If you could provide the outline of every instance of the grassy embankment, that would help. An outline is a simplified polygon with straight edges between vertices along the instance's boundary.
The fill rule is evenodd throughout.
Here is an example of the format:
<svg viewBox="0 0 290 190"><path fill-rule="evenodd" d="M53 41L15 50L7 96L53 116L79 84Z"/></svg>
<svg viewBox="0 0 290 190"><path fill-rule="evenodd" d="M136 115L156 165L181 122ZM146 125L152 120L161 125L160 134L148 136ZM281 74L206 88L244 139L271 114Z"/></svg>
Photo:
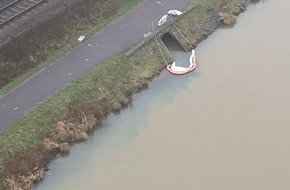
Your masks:
<svg viewBox="0 0 290 190"><path fill-rule="evenodd" d="M107 0L100 3L96 3L91 7L92 11L86 7L90 5L86 5L79 9L76 15L69 14L67 15L62 15L54 21L50 21L35 29L29 34L15 43L12 47L7 48L4 53L8 55L7 62L0 62L0 97L23 82L23 81L51 63L53 60L67 52L69 48L79 45L77 40L80 35L84 35L88 37L99 31L111 22L119 17L144 0ZM84 10L87 13L83 14ZM47 35L43 35L44 32Z"/></svg>
<svg viewBox="0 0 290 190"><path fill-rule="evenodd" d="M32 182L36 182L43 177L45 166L52 160L54 155L61 152L67 152L69 148L66 143L70 143L86 139L88 133L104 119L110 112L119 111L124 107L130 103L132 95L148 85L151 79L160 73L164 69L165 64L160 54L156 53L158 50L153 39L136 50L129 57L121 54L110 59L99 65L77 81L68 86L66 89L59 93L37 107L30 113L10 128L4 131L0 136L0 162L1 170L0 177L2 188L11 189L21 186L24 189L28 189ZM214 0L195 0L189 8L193 8L188 13L176 22L177 26L184 35L195 45L212 33L219 22L219 12L226 13L230 15L235 14L242 10L242 0L223 0L218 2ZM169 55L166 60L171 61ZM215 27L211 27L212 24L217 24Z"/></svg>

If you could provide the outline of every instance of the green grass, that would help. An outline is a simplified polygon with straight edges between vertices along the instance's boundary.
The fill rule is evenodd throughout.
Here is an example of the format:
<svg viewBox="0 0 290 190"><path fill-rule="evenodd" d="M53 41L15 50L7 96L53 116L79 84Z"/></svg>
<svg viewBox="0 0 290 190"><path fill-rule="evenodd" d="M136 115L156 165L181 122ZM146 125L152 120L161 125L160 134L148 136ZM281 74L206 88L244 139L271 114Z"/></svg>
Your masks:
<svg viewBox="0 0 290 190"><path fill-rule="evenodd" d="M36 146L45 138L54 136L56 122L73 117L70 111L75 108L78 111L82 111L88 114L97 110L92 109L94 106L101 103L102 98L106 98L109 103L108 111L113 111L115 106L119 110L121 100L126 102L126 97L121 93L125 89L137 89L148 82L165 67L164 62L159 53L154 41L150 40L128 56L121 54L113 57L103 62L79 79L68 86L63 90L38 106L32 111L12 126L4 131L0 136L0 167L3 166L4 162L27 150ZM195 42L198 36L192 36L192 31L198 29L206 23L208 19L208 14L210 9L218 10L223 8L225 4L217 3L213 0L195 0L190 6L192 10L175 23L182 32L191 42ZM169 55L165 53L167 61L172 61ZM4 176L0 171L0 182ZM238 0L234 0L229 3L238 2Z"/></svg>
<svg viewBox="0 0 290 190"><path fill-rule="evenodd" d="M0 166L6 160L12 156L16 155L24 150L34 147L42 140L54 133L54 127L57 122L65 118L68 112L69 107L80 102L84 104L96 101L100 98L107 95L107 93L113 91L114 88L125 83L129 85L135 85L141 79L146 78L150 78L156 70L159 70L165 66L161 64L163 61L159 55L153 57L153 55L157 50L153 42L149 42L146 46L134 52L134 56L128 57L120 55L109 59L92 70L80 79L69 85L66 89L52 97L47 101L41 104L22 119L5 131L0 136Z"/></svg>
<svg viewBox="0 0 290 190"><path fill-rule="evenodd" d="M87 37L91 36L98 32L104 28L109 24L120 17L121 16L137 5L141 3L143 0L132 0L130 1L126 1L128 2L122 4L115 13L107 17L103 17L99 19L97 24L96 25L92 25L80 26L73 31L71 41L68 41L64 44L58 49L53 49L49 52L47 53L48 55L44 60L34 67L26 71L22 74L17 77L7 84L0 88L0 97L4 95L15 87L19 85L28 78L38 72L42 69L46 67L50 64L57 58L61 56L65 53L67 52L70 47L73 47L78 45L77 39L79 35L84 35Z"/></svg>

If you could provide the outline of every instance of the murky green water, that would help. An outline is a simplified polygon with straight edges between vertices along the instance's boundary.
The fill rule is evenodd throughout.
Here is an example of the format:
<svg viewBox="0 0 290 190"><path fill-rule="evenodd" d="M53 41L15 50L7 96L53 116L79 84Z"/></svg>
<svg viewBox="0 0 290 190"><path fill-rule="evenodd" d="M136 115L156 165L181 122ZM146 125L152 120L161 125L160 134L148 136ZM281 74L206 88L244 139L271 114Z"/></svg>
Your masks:
<svg viewBox="0 0 290 190"><path fill-rule="evenodd" d="M151 85L149 89L135 96L131 106L118 115L109 117L104 127L98 130L86 143L78 144L73 147L69 156L56 159L43 183L35 189L40 190L62 190L66 189L75 190L112 190L116 189L125 190L238 190L290 190L290 99L290 64L289 60L290 28L289 11L290 1L282 0L272 0L263 2L248 8L247 12L239 17L237 25L231 29L220 29L197 47L198 67L192 74L179 77L170 75L165 70Z"/></svg>

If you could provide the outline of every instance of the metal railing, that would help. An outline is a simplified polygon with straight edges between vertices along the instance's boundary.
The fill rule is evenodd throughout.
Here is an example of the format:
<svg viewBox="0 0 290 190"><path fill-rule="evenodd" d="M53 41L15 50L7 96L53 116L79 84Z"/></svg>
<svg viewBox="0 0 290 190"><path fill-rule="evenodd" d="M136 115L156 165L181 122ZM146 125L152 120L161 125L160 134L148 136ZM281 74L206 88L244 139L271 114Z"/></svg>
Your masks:
<svg viewBox="0 0 290 190"><path fill-rule="evenodd" d="M46 0L16 0L12 2L5 6L0 9L0 24L1 28L3 26L17 17L18 17L26 12L30 10L36 6Z"/></svg>

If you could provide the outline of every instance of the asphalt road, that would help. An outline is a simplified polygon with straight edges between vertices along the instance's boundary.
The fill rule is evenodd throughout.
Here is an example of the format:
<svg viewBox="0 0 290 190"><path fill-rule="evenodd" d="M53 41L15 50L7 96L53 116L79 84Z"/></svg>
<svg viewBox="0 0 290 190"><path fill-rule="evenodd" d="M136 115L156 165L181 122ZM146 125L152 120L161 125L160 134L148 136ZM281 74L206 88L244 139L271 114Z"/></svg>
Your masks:
<svg viewBox="0 0 290 190"><path fill-rule="evenodd" d="M166 14L168 10L173 9L182 10L191 0L145 0L143 3L127 13L104 29L82 43L74 50L70 51L55 61L49 66L28 79L22 84L0 98L0 131L2 131L21 118L27 113L31 111L36 105L46 100L52 95L59 91L74 80L78 78L90 69L99 63L115 54L128 49L143 39L144 34L148 32L148 27L152 21L158 22L162 15Z"/></svg>

